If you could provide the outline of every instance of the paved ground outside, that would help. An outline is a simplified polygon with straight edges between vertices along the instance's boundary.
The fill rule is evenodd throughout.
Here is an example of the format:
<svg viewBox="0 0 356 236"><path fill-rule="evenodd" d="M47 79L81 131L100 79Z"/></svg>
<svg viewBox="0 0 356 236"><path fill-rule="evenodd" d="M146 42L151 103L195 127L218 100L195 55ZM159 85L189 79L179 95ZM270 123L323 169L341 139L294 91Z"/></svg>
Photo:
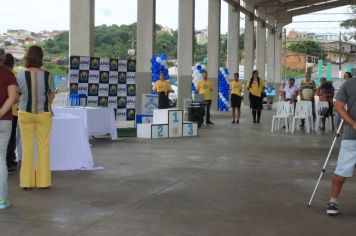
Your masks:
<svg viewBox="0 0 356 236"><path fill-rule="evenodd" d="M299 132L293 135L282 132L270 134L270 122L273 111L263 111L261 124L252 124L249 110L245 107L240 125L231 125L230 113L221 113L211 116L216 125L199 129L199 137L161 140L145 140L133 138L124 138L118 142L105 139L95 140L92 148L97 166L104 166L105 170L91 171L53 172L53 187L48 190L39 190L25 191L18 189L18 174L9 174L9 192L13 207L0 213L0 235L34 235L38 236L47 235L55 236L74 235L175 236L298 235L355 235L356 205L356 190L355 179L347 182L341 196L340 215L336 217L325 216L324 206L328 199L331 174L335 166L335 152L320 185L311 209L306 206L333 138L331 134L306 134Z"/></svg>

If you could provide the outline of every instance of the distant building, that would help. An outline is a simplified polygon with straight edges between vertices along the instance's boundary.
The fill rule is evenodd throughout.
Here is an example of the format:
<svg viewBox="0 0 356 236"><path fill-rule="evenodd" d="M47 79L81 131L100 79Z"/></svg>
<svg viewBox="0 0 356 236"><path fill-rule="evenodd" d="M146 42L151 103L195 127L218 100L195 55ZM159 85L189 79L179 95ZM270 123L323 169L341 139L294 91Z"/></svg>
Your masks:
<svg viewBox="0 0 356 236"><path fill-rule="evenodd" d="M355 61L356 59L356 44L348 42L341 42L341 46L339 41L332 41L330 42L326 42L321 44L324 49L328 54L326 60L327 61L333 63L340 63L340 59L341 59L341 63L348 61Z"/></svg>
<svg viewBox="0 0 356 236"><path fill-rule="evenodd" d="M161 30L157 31L157 35L161 36L162 35L166 33L167 33L172 36L173 34L173 29L172 29L167 26L163 26Z"/></svg>
<svg viewBox="0 0 356 236"><path fill-rule="evenodd" d="M199 45L203 45L207 43L208 41L208 31L207 29L203 29L203 30L196 31L195 34L197 40L197 44Z"/></svg>
<svg viewBox="0 0 356 236"><path fill-rule="evenodd" d="M339 35L334 33L308 33L306 37L307 39L321 41L335 41L339 39Z"/></svg>
<svg viewBox="0 0 356 236"><path fill-rule="evenodd" d="M13 55L16 60L22 60L25 55L25 51L26 53L25 49L19 46L9 46L5 48L6 53L9 53Z"/></svg>

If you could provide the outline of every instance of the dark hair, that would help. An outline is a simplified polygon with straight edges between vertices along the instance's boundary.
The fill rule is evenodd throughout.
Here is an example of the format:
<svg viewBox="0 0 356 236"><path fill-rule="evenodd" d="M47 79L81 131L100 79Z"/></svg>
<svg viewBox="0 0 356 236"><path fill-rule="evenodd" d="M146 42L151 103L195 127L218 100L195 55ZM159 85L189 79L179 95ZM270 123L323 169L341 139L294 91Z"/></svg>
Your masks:
<svg viewBox="0 0 356 236"><path fill-rule="evenodd" d="M43 52L41 47L34 45L30 47L29 47L24 58L24 64L26 68L34 67L39 68L43 65Z"/></svg>
<svg viewBox="0 0 356 236"><path fill-rule="evenodd" d="M294 78L290 78L288 79L295 82L295 79Z"/></svg>
<svg viewBox="0 0 356 236"><path fill-rule="evenodd" d="M4 65L7 67L12 70L14 66L15 61L13 56L12 55L12 54L7 53L5 57L6 57L5 62L4 60Z"/></svg>
<svg viewBox="0 0 356 236"><path fill-rule="evenodd" d="M257 78L258 86L260 86L260 79L258 75L258 70L254 70L252 73L252 76L249 82L249 87L251 88L253 81L253 75L256 74L257 74Z"/></svg>
<svg viewBox="0 0 356 236"><path fill-rule="evenodd" d="M239 73L235 72L237 73L234 73L234 76L239 76Z"/></svg>
<svg viewBox="0 0 356 236"><path fill-rule="evenodd" d="M346 72L344 73L348 75L348 78L352 78L352 74L350 72Z"/></svg>

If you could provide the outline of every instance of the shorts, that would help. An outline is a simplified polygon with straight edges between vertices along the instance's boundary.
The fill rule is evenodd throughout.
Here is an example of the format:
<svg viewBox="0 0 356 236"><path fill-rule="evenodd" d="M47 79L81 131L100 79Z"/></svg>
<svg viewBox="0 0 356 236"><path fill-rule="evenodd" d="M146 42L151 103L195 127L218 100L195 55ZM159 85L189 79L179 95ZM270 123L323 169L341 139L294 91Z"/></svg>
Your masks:
<svg viewBox="0 0 356 236"><path fill-rule="evenodd" d="M352 177L354 172L356 161L356 140L344 140L341 142L341 146L339 154L336 168L334 173L340 176L345 177Z"/></svg>
<svg viewBox="0 0 356 236"><path fill-rule="evenodd" d="M241 96L239 96L235 94L231 94L231 107L234 108L240 108L241 106Z"/></svg>

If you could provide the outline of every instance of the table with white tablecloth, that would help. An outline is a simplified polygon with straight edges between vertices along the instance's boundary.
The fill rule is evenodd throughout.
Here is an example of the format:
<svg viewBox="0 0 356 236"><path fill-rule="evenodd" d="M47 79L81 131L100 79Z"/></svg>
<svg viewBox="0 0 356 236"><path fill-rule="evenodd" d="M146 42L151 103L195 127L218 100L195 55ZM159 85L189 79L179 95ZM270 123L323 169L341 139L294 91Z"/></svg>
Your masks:
<svg viewBox="0 0 356 236"><path fill-rule="evenodd" d="M50 153L51 169L52 171L65 170L90 170L94 169L94 162L89 142L87 138L87 132L82 124L81 118L68 114L66 115L53 116L50 145ZM17 146L19 154L17 158L21 159L21 140L19 137ZM36 152L36 140L34 140L35 144L35 159L37 155Z"/></svg>
<svg viewBox="0 0 356 236"><path fill-rule="evenodd" d="M55 107L52 108L54 115L70 114L78 117L82 120L84 127L87 131L88 137L98 135L106 135L110 134L112 140L116 140L118 139L116 126L115 121L115 114L113 108L103 107Z"/></svg>

